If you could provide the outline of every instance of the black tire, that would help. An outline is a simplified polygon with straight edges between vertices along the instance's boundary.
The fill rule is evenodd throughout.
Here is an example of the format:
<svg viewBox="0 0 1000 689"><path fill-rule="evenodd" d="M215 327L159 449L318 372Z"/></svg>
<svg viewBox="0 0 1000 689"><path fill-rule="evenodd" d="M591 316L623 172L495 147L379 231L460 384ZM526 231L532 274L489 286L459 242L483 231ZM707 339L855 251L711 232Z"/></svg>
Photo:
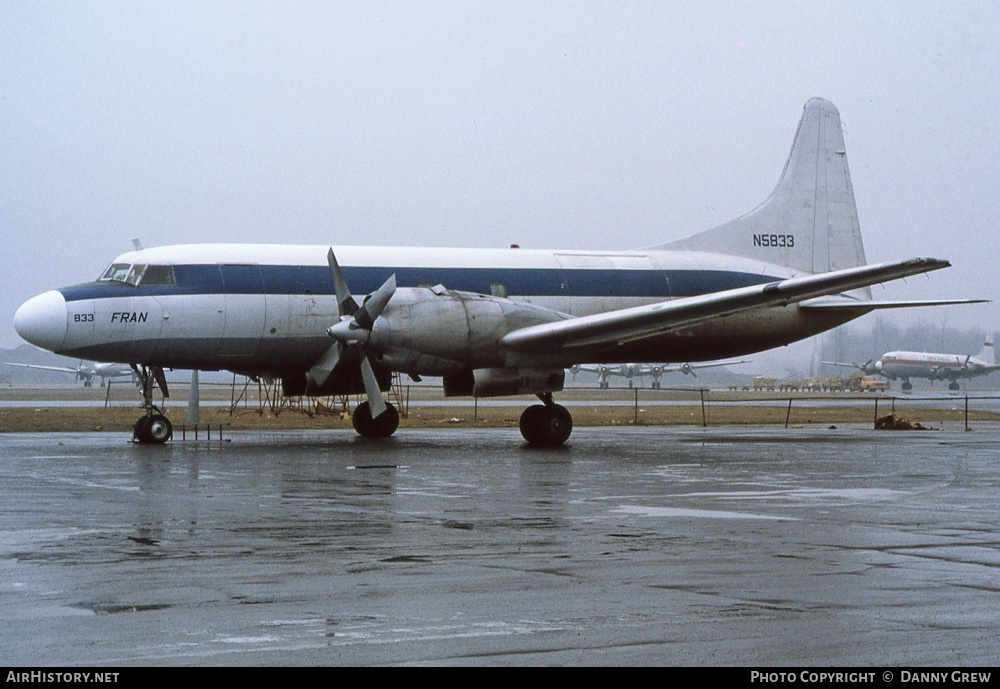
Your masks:
<svg viewBox="0 0 1000 689"><path fill-rule="evenodd" d="M148 444L150 440L148 433L148 426L149 416L141 416L135 423L133 429L133 441L142 444Z"/></svg>
<svg viewBox="0 0 1000 689"><path fill-rule="evenodd" d="M399 413L393 405L387 403L385 412L377 418L372 419L369 402L363 402L356 407L352 415L352 424L357 433L363 437L384 438L390 437L397 429L399 424Z"/></svg>
<svg viewBox="0 0 1000 689"><path fill-rule="evenodd" d="M520 418L519 423L519 428L523 437L529 444L540 443L540 437L541 417L544 413L545 409L544 405L533 405L525 409Z"/></svg>
<svg viewBox="0 0 1000 689"><path fill-rule="evenodd" d="M165 444L172 436L172 424L166 417L161 414L155 414L147 418L145 429L146 435L150 444Z"/></svg>
<svg viewBox="0 0 1000 689"><path fill-rule="evenodd" d="M571 416L564 406L552 404L547 406L535 405L527 408L521 416L519 424L522 435L529 444L548 446L559 446L566 442L572 431L573 425Z"/></svg>

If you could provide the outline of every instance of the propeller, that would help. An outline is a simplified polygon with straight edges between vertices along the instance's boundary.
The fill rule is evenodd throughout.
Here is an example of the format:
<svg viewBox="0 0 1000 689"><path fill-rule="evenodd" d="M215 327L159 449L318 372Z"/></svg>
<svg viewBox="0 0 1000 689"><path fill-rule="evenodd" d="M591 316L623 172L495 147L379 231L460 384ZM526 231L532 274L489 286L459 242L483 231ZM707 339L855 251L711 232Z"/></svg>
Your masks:
<svg viewBox="0 0 1000 689"><path fill-rule="evenodd" d="M697 374L695 373L693 368L690 363L686 363L680 366L680 370L683 374L687 375L691 375L693 378L697 378Z"/></svg>
<svg viewBox="0 0 1000 689"><path fill-rule="evenodd" d="M357 348L361 354L361 373L372 418L380 417L387 407L366 350L374 323L396 291L395 274L391 275L380 288L367 297L359 308L351 294L332 248L327 257L338 306L339 320L325 331L335 341L306 374L309 383L318 387L323 385L330 376L348 347Z"/></svg>

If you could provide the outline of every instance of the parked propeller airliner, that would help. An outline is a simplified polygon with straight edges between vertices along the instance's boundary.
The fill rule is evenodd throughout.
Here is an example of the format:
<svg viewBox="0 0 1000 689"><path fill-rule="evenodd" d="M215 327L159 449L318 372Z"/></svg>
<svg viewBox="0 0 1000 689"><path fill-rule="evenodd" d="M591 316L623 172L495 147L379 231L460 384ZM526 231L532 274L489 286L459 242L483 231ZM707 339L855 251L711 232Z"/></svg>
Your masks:
<svg viewBox="0 0 1000 689"><path fill-rule="evenodd" d="M46 292L27 301L15 314L15 328L26 341L60 354L131 364L141 377L145 413L135 424L136 441L159 444L171 436L170 422L151 402L156 384L167 395L164 368L225 369L257 377L280 378L286 395L367 394L354 413L354 428L363 436L390 436L398 426L398 412L382 397L394 372L443 377L445 396L535 394L543 402L523 412L519 429L530 444L562 444L573 428L570 413L552 399L563 387L565 368L578 364L654 361L691 362L739 356L799 341L880 308L966 302L954 300L907 302L872 301L869 285L948 267L947 261L923 257L866 266L838 111L830 102L814 98L806 104L784 172L768 200L750 213L706 232L663 245L636 251L548 251L511 248L502 250L206 244L148 248L119 255L96 281ZM352 295L368 294L360 304Z"/></svg>
<svg viewBox="0 0 1000 689"><path fill-rule="evenodd" d="M32 369L74 374L77 380L82 381L84 387L91 387L95 378L100 378L101 386L105 386L108 379L112 379L125 377L134 378L135 374L128 365L111 363L87 362L81 362L77 368L50 366L9 362L3 362L7 365Z"/></svg>
<svg viewBox="0 0 1000 689"><path fill-rule="evenodd" d="M579 371L584 371L598 374L598 388L605 389L610 388L610 377L622 377L627 379L629 388L633 387L632 379L637 377L641 379L648 375L652 378L651 389L660 389L662 374L679 372L697 378L696 370L748 363L748 360L731 361L696 364L686 363L678 365L656 364L642 364L634 363L614 365L603 364L596 367L589 367L575 366L570 369L573 374Z"/></svg>
<svg viewBox="0 0 1000 689"><path fill-rule="evenodd" d="M981 352L974 357L970 355L905 351L893 351L884 353L879 360L872 362L871 360L861 365L827 361L823 363L841 366L856 367L867 375L880 375L890 380L902 379L901 390L912 390L911 378L925 378L931 381L949 380L948 390L959 390L958 379L984 376L1000 369L995 363L994 342L986 341Z"/></svg>

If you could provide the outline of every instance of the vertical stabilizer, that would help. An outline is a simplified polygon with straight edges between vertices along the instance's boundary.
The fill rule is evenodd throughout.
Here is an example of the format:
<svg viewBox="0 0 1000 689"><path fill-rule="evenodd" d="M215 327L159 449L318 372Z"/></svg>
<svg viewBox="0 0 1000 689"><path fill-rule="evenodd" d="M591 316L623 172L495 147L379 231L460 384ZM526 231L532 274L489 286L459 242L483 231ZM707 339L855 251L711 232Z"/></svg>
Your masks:
<svg viewBox="0 0 1000 689"><path fill-rule="evenodd" d="M976 358L991 366L997 365L996 364L994 347L995 337L985 342L982 349L979 354L976 355Z"/></svg>
<svg viewBox="0 0 1000 689"><path fill-rule="evenodd" d="M751 212L710 230L657 247L664 250L691 250L742 256L789 267L810 273L816 273L864 265L865 259L854 195L849 173L839 112L833 104L821 98L813 98L806 103L785 168L777 185L767 200Z"/></svg>

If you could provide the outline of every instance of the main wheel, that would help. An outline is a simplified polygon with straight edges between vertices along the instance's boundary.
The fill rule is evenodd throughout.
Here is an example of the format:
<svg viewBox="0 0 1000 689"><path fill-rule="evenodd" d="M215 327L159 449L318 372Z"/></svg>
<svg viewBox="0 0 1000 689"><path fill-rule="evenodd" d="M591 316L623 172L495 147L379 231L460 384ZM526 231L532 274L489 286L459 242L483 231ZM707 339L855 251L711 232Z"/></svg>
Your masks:
<svg viewBox="0 0 1000 689"><path fill-rule="evenodd" d="M370 437L385 438L390 436L397 430L399 423L399 414L394 406L387 403L385 412L375 419L372 418L369 402L363 402L356 407L352 415L352 424L357 433L364 437Z"/></svg>
<svg viewBox="0 0 1000 689"><path fill-rule="evenodd" d="M569 438L573 427L571 415L562 405L534 405L526 409L521 416L519 424L522 435L529 444L552 446L562 445Z"/></svg>
<svg viewBox="0 0 1000 689"><path fill-rule="evenodd" d="M525 409L520 418L519 423L519 427L522 435L528 443L536 443L540 442L540 429L542 421L541 418L545 412L545 407L542 405L532 405Z"/></svg>

